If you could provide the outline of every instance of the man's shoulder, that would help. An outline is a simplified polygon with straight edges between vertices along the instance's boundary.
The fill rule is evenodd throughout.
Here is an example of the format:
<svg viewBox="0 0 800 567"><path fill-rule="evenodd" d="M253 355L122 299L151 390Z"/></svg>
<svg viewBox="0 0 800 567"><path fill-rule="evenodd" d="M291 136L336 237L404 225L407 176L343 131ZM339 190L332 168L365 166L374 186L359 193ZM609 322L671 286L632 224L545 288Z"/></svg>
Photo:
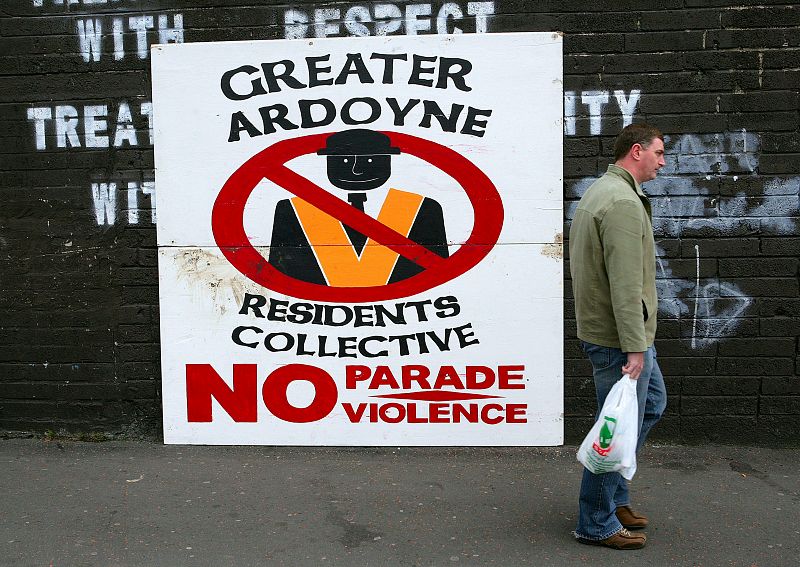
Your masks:
<svg viewBox="0 0 800 567"><path fill-rule="evenodd" d="M587 190L579 202L578 208L596 214L601 214L618 203L628 201L639 205L639 197L626 181L618 176L606 173L592 184Z"/></svg>
<svg viewBox="0 0 800 567"><path fill-rule="evenodd" d="M620 198L625 198L635 200L638 198L633 187L622 177L609 172L607 172L594 182L586 192L593 190L598 191L605 191L610 195Z"/></svg>

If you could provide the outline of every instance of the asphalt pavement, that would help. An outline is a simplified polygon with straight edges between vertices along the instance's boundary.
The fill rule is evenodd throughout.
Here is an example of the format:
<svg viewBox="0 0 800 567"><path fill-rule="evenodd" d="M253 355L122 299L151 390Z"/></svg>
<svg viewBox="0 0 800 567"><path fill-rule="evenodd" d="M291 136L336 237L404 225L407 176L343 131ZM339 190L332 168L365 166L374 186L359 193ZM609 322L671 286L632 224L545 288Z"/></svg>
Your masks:
<svg viewBox="0 0 800 567"><path fill-rule="evenodd" d="M327 448L166 446L153 442L116 441L93 443L50 439L13 439L0 441L0 566L291 566L568 566L603 565L793 567L800 565L800 450L722 446L647 446L632 485L633 507L649 516L648 545L640 551L618 551L577 544L573 537L581 466L575 459L575 448Z"/></svg>

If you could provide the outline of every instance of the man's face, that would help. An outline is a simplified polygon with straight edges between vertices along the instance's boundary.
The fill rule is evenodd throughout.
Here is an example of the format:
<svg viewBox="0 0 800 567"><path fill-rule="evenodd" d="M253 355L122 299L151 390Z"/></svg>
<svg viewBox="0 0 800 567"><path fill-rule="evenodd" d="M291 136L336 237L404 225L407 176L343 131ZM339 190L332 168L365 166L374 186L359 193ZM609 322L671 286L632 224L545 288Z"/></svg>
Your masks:
<svg viewBox="0 0 800 567"><path fill-rule="evenodd" d="M641 147L639 164L640 168L640 178L638 181L642 183L656 178L658 170L665 165L664 154L664 145L662 140L658 138L654 138L649 144L647 148Z"/></svg>
<svg viewBox="0 0 800 567"><path fill-rule="evenodd" d="M387 182L391 174L391 155L385 154L376 154L374 155L331 155L327 157L327 174L331 183L338 188L350 191L364 191L380 187Z"/></svg>

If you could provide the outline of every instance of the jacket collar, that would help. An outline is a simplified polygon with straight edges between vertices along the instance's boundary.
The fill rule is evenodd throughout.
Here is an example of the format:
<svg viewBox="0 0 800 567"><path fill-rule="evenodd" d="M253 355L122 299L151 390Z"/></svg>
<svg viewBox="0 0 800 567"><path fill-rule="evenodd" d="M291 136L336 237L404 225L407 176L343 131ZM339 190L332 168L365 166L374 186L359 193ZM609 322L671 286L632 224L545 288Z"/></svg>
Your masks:
<svg viewBox="0 0 800 567"><path fill-rule="evenodd" d="M634 178L630 172L623 168L614 164L610 164L608 167L607 173L618 176L626 181L640 197L647 198L640 185Z"/></svg>

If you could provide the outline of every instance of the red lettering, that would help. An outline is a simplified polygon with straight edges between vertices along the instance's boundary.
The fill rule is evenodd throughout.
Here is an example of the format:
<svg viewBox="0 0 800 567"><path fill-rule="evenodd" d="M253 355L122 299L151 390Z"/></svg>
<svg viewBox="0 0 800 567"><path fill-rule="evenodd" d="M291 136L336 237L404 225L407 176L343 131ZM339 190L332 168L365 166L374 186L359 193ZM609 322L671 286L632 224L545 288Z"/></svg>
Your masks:
<svg viewBox="0 0 800 567"><path fill-rule="evenodd" d="M503 406L498 404L487 404L481 408L481 419L484 423L491 424L495 424L499 423L503 421L503 417L502 413L503 409ZM489 416L489 412L493 410L496 411L500 414L493 418Z"/></svg>
<svg viewBox="0 0 800 567"><path fill-rule="evenodd" d="M406 413L404 405L397 403L388 403L380 406L379 409L379 413L381 420L387 423L401 423L405 418ZM389 416L389 410L397 410L397 416Z"/></svg>
<svg viewBox="0 0 800 567"><path fill-rule="evenodd" d="M371 403L369 404L370 408L369 419L370 423L377 423L378 421L378 417L377 413L378 409L378 404L376 403Z"/></svg>
<svg viewBox="0 0 800 567"><path fill-rule="evenodd" d="M489 388L494 384L495 378L495 373L491 368L484 366L467 366L466 371L466 385L467 389L485 389Z"/></svg>
<svg viewBox="0 0 800 567"><path fill-rule="evenodd" d="M367 408L367 403L360 403L357 405L357 409L353 409L353 404L347 403L343 403L342 405L344 409L347 416L351 423L356 423L360 422Z"/></svg>
<svg viewBox="0 0 800 567"><path fill-rule="evenodd" d="M525 404L508 404L506 407L506 423L527 423L527 419L526 415L527 405Z"/></svg>
<svg viewBox="0 0 800 567"><path fill-rule="evenodd" d="M453 366L441 366L437 376L433 388L436 389L440 389L446 386L451 386L457 389L464 389L464 385Z"/></svg>
<svg viewBox="0 0 800 567"><path fill-rule="evenodd" d="M511 383L511 381L516 381L521 380L525 377L521 373L525 369L524 365L514 365L512 366L498 366L498 372L499 382L498 384L500 389L524 389L525 385L521 383ZM520 372L520 374L512 374L512 372Z"/></svg>
<svg viewBox="0 0 800 567"><path fill-rule="evenodd" d="M470 404L466 407L461 404L453 404L453 423L460 423L463 417L469 423L478 423L478 408L477 404Z"/></svg>
<svg viewBox="0 0 800 567"><path fill-rule="evenodd" d="M430 423L449 423L449 411L450 407L446 404L434 403L429 405L429 419Z"/></svg>
<svg viewBox="0 0 800 567"><path fill-rule="evenodd" d="M430 375L430 371L427 367L420 365L407 365L402 367L402 377L401 377L403 389L410 389L412 386L412 382L418 383L420 388L425 389L431 389L427 379Z"/></svg>
<svg viewBox="0 0 800 567"><path fill-rule="evenodd" d="M268 410L276 417L287 422L298 423L306 423L320 420L328 415L335 407L338 397L338 391L334 380L327 372L317 367L301 364L290 364L277 369L270 374L265 381L262 390L263 401ZM315 389L315 397L311 404L304 408L297 408L289 403L287 397L287 389L289 384L297 380L310 381Z"/></svg>
<svg viewBox="0 0 800 567"><path fill-rule="evenodd" d="M396 389L400 387L388 366L378 366L369 385L369 389L376 389L382 386L387 386Z"/></svg>
<svg viewBox="0 0 800 567"><path fill-rule="evenodd" d="M417 409L418 407L416 403L409 403L407 409L407 419L408 423L427 423L429 419L417 415Z"/></svg>
<svg viewBox="0 0 800 567"><path fill-rule="evenodd" d="M210 364L186 364L186 389L188 422L213 422L211 397L217 400L227 414L236 422L257 422L257 364L233 364L233 386L232 390Z"/></svg>
<svg viewBox="0 0 800 567"><path fill-rule="evenodd" d="M371 370L369 367L361 365L348 365L346 368L346 389L356 389L356 382L368 380L371 374Z"/></svg>

